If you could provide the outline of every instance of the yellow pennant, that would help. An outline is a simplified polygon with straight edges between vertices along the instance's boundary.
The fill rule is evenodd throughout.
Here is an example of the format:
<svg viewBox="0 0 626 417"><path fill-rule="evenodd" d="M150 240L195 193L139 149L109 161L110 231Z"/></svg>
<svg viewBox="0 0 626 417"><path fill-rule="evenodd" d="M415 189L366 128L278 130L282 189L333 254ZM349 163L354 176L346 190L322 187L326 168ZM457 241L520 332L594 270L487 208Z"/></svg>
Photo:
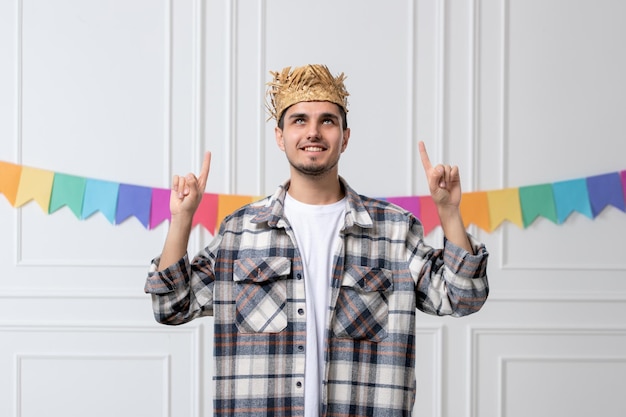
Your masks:
<svg viewBox="0 0 626 417"><path fill-rule="evenodd" d="M21 174L20 182L15 202L15 207L19 207L31 200L35 200L45 213L49 213L49 205L54 177L54 172L40 169L23 166Z"/></svg>
<svg viewBox="0 0 626 417"><path fill-rule="evenodd" d="M523 223L520 205L519 192L519 188L509 188L505 189L487 192L491 226L491 230L495 230L503 221L507 220L523 228Z"/></svg>

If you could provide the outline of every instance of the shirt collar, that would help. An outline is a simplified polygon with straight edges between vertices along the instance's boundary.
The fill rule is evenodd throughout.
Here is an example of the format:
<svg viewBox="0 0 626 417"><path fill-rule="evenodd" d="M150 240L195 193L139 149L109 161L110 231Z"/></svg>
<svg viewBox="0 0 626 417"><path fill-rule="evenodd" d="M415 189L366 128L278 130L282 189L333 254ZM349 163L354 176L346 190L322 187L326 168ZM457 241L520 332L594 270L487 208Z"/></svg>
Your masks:
<svg viewBox="0 0 626 417"><path fill-rule="evenodd" d="M346 213L344 229L348 229L356 225L362 228L371 228L373 224L370 216L364 205L361 196L354 191L342 177L338 177L346 194ZM288 179L286 182L279 186L273 195L269 197L267 203L259 211L252 220L253 223L258 223L267 222L270 227L274 228L279 227L279 221L284 218L284 202L290 183Z"/></svg>

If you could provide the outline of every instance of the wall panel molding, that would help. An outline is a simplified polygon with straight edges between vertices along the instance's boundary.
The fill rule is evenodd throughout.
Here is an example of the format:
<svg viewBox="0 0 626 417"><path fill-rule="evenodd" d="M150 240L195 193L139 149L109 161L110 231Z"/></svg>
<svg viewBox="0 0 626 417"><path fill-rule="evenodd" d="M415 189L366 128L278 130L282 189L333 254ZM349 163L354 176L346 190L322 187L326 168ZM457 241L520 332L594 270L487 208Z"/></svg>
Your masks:
<svg viewBox="0 0 626 417"><path fill-rule="evenodd" d="M165 8L166 14L164 33L165 56L164 69L163 92L165 105L163 109L162 119L164 136L161 143L164 157L163 166L168 168L163 172L164 180L168 185L172 176L172 144L173 82L173 41L174 31L173 26L174 4L173 0L163 0L155 5ZM14 242L15 252L15 264L19 267L41 266L48 267L65 267L82 266L99 267L122 266L140 266L145 265L145 260L95 259L67 258L63 259L35 258L24 258L23 249L27 243L23 234L25 215L20 208L16 213ZM16 0L17 4L16 23L16 89L15 102L17 119L15 123L17 125L15 138L16 164L24 164L23 149L23 85L24 81L23 44L23 38L25 22L24 9L24 0ZM202 31L201 27L195 30L194 44L198 45L195 49L196 54L202 54ZM194 99L195 108L194 113L196 120L200 119L203 111L203 103L198 93ZM194 22L198 23L202 21L202 6L193 8L196 15ZM202 129L195 126L194 133L194 139L197 143L202 134ZM196 76L193 83L202 85L203 79ZM200 64L203 60L201 55L194 63ZM193 73L200 74L203 68ZM196 0L197 5L202 3ZM63 172L60 166L59 171Z"/></svg>
<svg viewBox="0 0 626 417"><path fill-rule="evenodd" d="M224 142L226 168L225 166L226 176L225 177L226 181L225 188L226 192L234 194L236 189L237 167L237 139L237 114L236 110L237 82L236 74L238 73L237 48L238 38L237 11L239 3L237 0L228 2L225 19L227 25L225 29L226 57L224 61L226 67L225 72L225 84L228 86L225 99L226 117Z"/></svg>
<svg viewBox="0 0 626 417"><path fill-rule="evenodd" d="M411 91L407 105L407 132L409 132L407 139L406 148L407 166L410 170L408 174L406 194L413 195L416 191L415 179L419 176L419 164L414 162L414 155L416 155L416 148L415 139L417 136L417 124L415 121L415 116L418 103L417 90L417 76L416 71L418 63L418 59L417 46L418 42L417 37L417 7L413 1L407 1L407 10L408 24L410 29L407 44L408 68L407 91Z"/></svg>
<svg viewBox="0 0 626 417"><path fill-rule="evenodd" d="M416 403L421 405L425 409L424 404L429 404L428 407L432 412L432 417L443 417L443 364L444 340L443 331L444 325L434 326L425 326L417 325L416 332L417 337L424 336L430 339L430 346L431 352L430 359L423 362L432 363L432 373L429 375L420 374L424 381L428 381L428 387L433 387L429 397L425 397L420 400L421 393L424 389L420 384L420 380L417 381L417 398ZM427 345L419 343L422 352ZM428 355L418 355L418 357L428 358ZM419 358L416 373L419 373Z"/></svg>
<svg viewBox="0 0 626 417"><path fill-rule="evenodd" d="M571 291L567 292L561 291L533 290L516 291L506 290L490 293L488 302L526 302L533 303L537 302L544 303L596 303L600 302L613 303L622 303L626 302L626 292L620 291L598 291L594 292L586 291Z"/></svg>
<svg viewBox="0 0 626 417"><path fill-rule="evenodd" d="M265 97L265 88L268 74L266 61L267 49L266 41L267 35L267 0L257 0L259 13L258 22L257 44L258 52L257 58L258 64L258 89L257 96L263 100ZM256 141L256 161L258 168L258 175L256 180L255 189L257 195L262 195L266 193L264 186L266 179L266 172L267 168L265 151L267 138L266 131L267 118L264 106L259 106L258 111L256 115L258 134Z"/></svg>
<svg viewBox="0 0 626 417"><path fill-rule="evenodd" d="M128 289L121 289L117 290L113 288L108 288L105 290L94 290L88 291L81 289L64 288L63 290L38 288L34 289L27 289L14 288L10 289L0 289L0 299L28 299L32 300L43 299L72 300L76 300L93 299L97 300L112 299L130 299L145 300L149 295L139 291L135 291Z"/></svg>
<svg viewBox="0 0 626 417"><path fill-rule="evenodd" d="M504 408L505 401L502 397L494 398L483 393L496 391L503 394L503 366L507 363L526 360L572 361L576 358L584 358L590 362L603 363L615 361L621 363L626 360L623 354L626 348L626 327L573 327L471 326L467 327L468 352L467 409L472 417L481 417L495 415ZM603 353L597 350L597 345L604 345Z"/></svg>
<svg viewBox="0 0 626 417"><path fill-rule="evenodd" d="M529 366L535 364L540 364L547 367L551 364L567 364L574 368L581 365L590 364L598 366L604 366L611 365L624 367L626 364L626 356L614 356L608 357L580 355L547 356L521 355L519 356L503 356L499 357L499 367L500 371L498 384L499 388L498 395L500 416L507 416L507 410L513 408L506 403L509 399L506 394L507 390L507 381L512 377L510 368L514 365L521 364L525 366ZM563 392L554 394L558 395L563 395ZM598 385L604 381L597 381Z"/></svg>
<svg viewBox="0 0 626 417"><path fill-rule="evenodd" d="M475 42L474 49L474 104L477 113L475 117L476 153L489 156L495 161L493 169L483 168L484 172L498 179L497 187L502 188L523 186L528 184L512 184L510 179L513 163L520 156L513 153L512 142L516 137L511 125L513 116L521 114L528 110L519 106L512 110L511 106L515 104L512 92L517 85L512 85L512 71L524 69L513 68L515 53L526 53L517 47L525 32L513 32L512 23L518 14L529 20L525 6L524 1L504 0L493 1L473 0L473 18ZM518 248L510 243L518 239L517 226L505 220L494 233L502 254L499 258L499 269L505 271L583 271L596 272L600 271L608 273L626 271L626 266L619 257L597 256L579 257L573 262L566 256L562 254L558 257L546 259L537 258L521 259L512 255L521 253ZM559 225L563 234L565 228L580 220L581 229L588 226L585 222L587 218L579 213L573 213L566 221L568 225ZM547 49L543 53L555 55L555 50ZM522 30L530 32L533 28L529 25ZM481 188L480 181L475 181L474 186ZM545 233L559 233L548 228ZM582 229L582 233L589 233L588 229ZM597 233L593 237L598 239L601 235ZM546 181L558 180L560 178L552 178ZM558 238L550 236L557 243ZM534 223L531 228L540 226ZM555 138L555 142L560 140L564 138ZM478 168L480 165L474 156ZM553 163L558 166L558 159ZM563 100L564 107L568 104ZM527 22L523 21L520 26Z"/></svg>
<svg viewBox="0 0 626 417"><path fill-rule="evenodd" d="M25 377L24 367L29 362L69 362L74 361L79 362L83 362L82 366L89 362L101 362L113 364L117 362L131 363L132 362L147 362L152 361L160 368L163 376L161 383L161 393L155 392L155 398L161 398L163 401L161 416L166 417L170 416L171 402L171 387L172 381L171 372L171 359L170 355L162 354L140 354L134 355L122 354L32 354L19 352L15 354L14 370L15 368L15 397L14 397L16 417L23 417L24 403L25 398L24 385L28 382Z"/></svg>
<svg viewBox="0 0 626 417"><path fill-rule="evenodd" d="M86 322L63 323L30 322L26 323L0 322L0 337L4 342L0 350L0 361L2 368L11 369L10 385L0 384L1 391L0 400L0 412L10 403L15 408L16 416L22 416L24 380L24 366L29 363L31 375L37 371L38 362L45 365L41 372L48 372L62 361L77 363L84 361L92 364L97 369L103 367L102 363L107 361L119 367L121 363L135 363L141 369L150 369L164 376L160 384L164 398L163 416L169 416L172 410L189 409L189 415L199 417L205 402L202 369L204 360L202 326L202 321L176 327L153 324L113 322ZM30 393L39 382L31 379ZM112 384L112 380L103 380L102 385ZM63 381L68 384L77 383L67 380ZM153 361L155 368L146 361ZM79 368L75 368L74 373L79 372ZM6 396L12 396L9 402Z"/></svg>

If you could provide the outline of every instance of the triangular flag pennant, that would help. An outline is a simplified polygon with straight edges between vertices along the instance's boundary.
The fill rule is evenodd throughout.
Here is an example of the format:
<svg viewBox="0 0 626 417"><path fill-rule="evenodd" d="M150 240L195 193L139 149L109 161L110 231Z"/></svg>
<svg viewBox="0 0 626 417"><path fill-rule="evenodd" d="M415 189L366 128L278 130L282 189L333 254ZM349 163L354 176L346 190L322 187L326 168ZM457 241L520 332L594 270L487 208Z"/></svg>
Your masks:
<svg viewBox="0 0 626 417"><path fill-rule="evenodd" d="M586 179L575 179L572 180L556 182L552 184L559 223L563 223L569 216L572 212L576 211L592 219L593 215L590 205Z"/></svg>
<svg viewBox="0 0 626 417"><path fill-rule="evenodd" d="M115 224L115 216L119 184L112 182L93 179L87 179L86 182L83 206L82 214L82 218L85 219L89 217L96 212L99 211L108 219L111 224Z"/></svg>
<svg viewBox="0 0 626 417"><path fill-rule="evenodd" d="M55 173L52 189L49 212L52 213L64 206L67 205L78 219L82 219L82 211L86 182L86 178L59 173Z"/></svg>
<svg viewBox="0 0 626 417"><path fill-rule="evenodd" d="M54 173L50 171L23 166L21 174L20 183L15 202L15 207L19 207L32 200L35 200L47 215L49 212L49 206Z"/></svg>
<svg viewBox="0 0 626 417"><path fill-rule="evenodd" d="M385 201L395 204L404 209L412 213L416 218L420 218L421 215L420 210L420 204L419 197L388 197Z"/></svg>
<svg viewBox="0 0 626 417"><path fill-rule="evenodd" d="M249 203L253 202L253 197L251 196L230 195L224 194L220 194L218 198L218 212L216 222L216 228L218 228L225 217L233 212L238 209Z"/></svg>
<svg viewBox="0 0 626 417"><path fill-rule="evenodd" d="M192 228L199 224L203 225L207 231L213 235L215 235L218 207L218 195L216 194L205 193L194 215L192 223Z"/></svg>
<svg viewBox="0 0 626 417"><path fill-rule="evenodd" d="M519 188L519 194L522 213L524 223L524 227L528 227L537 217L542 216L557 224L558 221L552 186L549 184L540 184L542 185L528 186Z"/></svg>
<svg viewBox="0 0 626 417"><path fill-rule="evenodd" d="M131 216L135 216L145 228L149 227L152 193L152 189L147 187L138 186L126 184L120 184L119 187L115 220L117 224L122 222Z"/></svg>
<svg viewBox="0 0 626 417"><path fill-rule="evenodd" d="M606 206L611 205L625 212L625 201L621 178L618 172L590 177L587 178L587 184L589 196L589 200L591 205L593 216L596 217Z"/></svg>
<svg viewBox="0 0 626 417"><path fill-rule="evenodd" d="M0 162L0 193L4 195L11 205L15 207L15 204L22 171L22 166L6 162Z"/></svg>
<svg viewBox="0 0 626 417"><path fill-rule="evenodd" d="M620 172L620 175L622 183L622 190L625 200L625 204L626 202L626 170Z"/></svg>
<svg viewBox="0 0 626 417"><path fill-rule="evenodd" d="M436 206L431 196L419 196L420 206L420 215L419 219L423 226L424 230L424 235L427 235L438 226L440 226L440 220Z"/></svg>
<svg viewBox="0 0 626 417"><path fill-rule="evenodd" d="M488 191L487 195L490 217L490 226L493 231L504 221L507 220L523 228L523 224L521 212L518 188L508 188L503 190Z"/></svg>
<svg viewBox="0 0 626 417"><path fill-rule="evenodd" d="M487 232L491 232L491 228L489 212L489 205L487 193L478 191L479 192L473 192L463 193L460 206L460 210L466 229L471 223L478 227Z"/></svg>
<svg viewBox="0 0 626 417"><path fill-rule="evenodd" d="M171 190L170 189L154 188L152 190L152 197L150 213L150 219L149 228L152 229L156 227L164 221L172 219L169 206Z"/></svg>

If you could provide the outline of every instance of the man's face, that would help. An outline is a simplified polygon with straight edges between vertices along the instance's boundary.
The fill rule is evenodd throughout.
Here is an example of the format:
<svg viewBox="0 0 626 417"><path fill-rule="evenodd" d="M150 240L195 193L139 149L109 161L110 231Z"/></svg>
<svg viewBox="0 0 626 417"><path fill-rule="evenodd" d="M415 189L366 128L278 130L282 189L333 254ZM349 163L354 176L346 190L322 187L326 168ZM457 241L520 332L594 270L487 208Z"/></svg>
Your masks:
<svg viewBox="0 0 626 417"><path fill-rule="evenodd" d="M291 166L291 171L310 176L320 176L332 171L337 172L340 155L346 149L350 134L350 129L343 130L341 114L337 105L333 103L322 101L302 102L294 104L285 111L283 129L276 127L275 132L277 144L284 151Z"/></svg>

